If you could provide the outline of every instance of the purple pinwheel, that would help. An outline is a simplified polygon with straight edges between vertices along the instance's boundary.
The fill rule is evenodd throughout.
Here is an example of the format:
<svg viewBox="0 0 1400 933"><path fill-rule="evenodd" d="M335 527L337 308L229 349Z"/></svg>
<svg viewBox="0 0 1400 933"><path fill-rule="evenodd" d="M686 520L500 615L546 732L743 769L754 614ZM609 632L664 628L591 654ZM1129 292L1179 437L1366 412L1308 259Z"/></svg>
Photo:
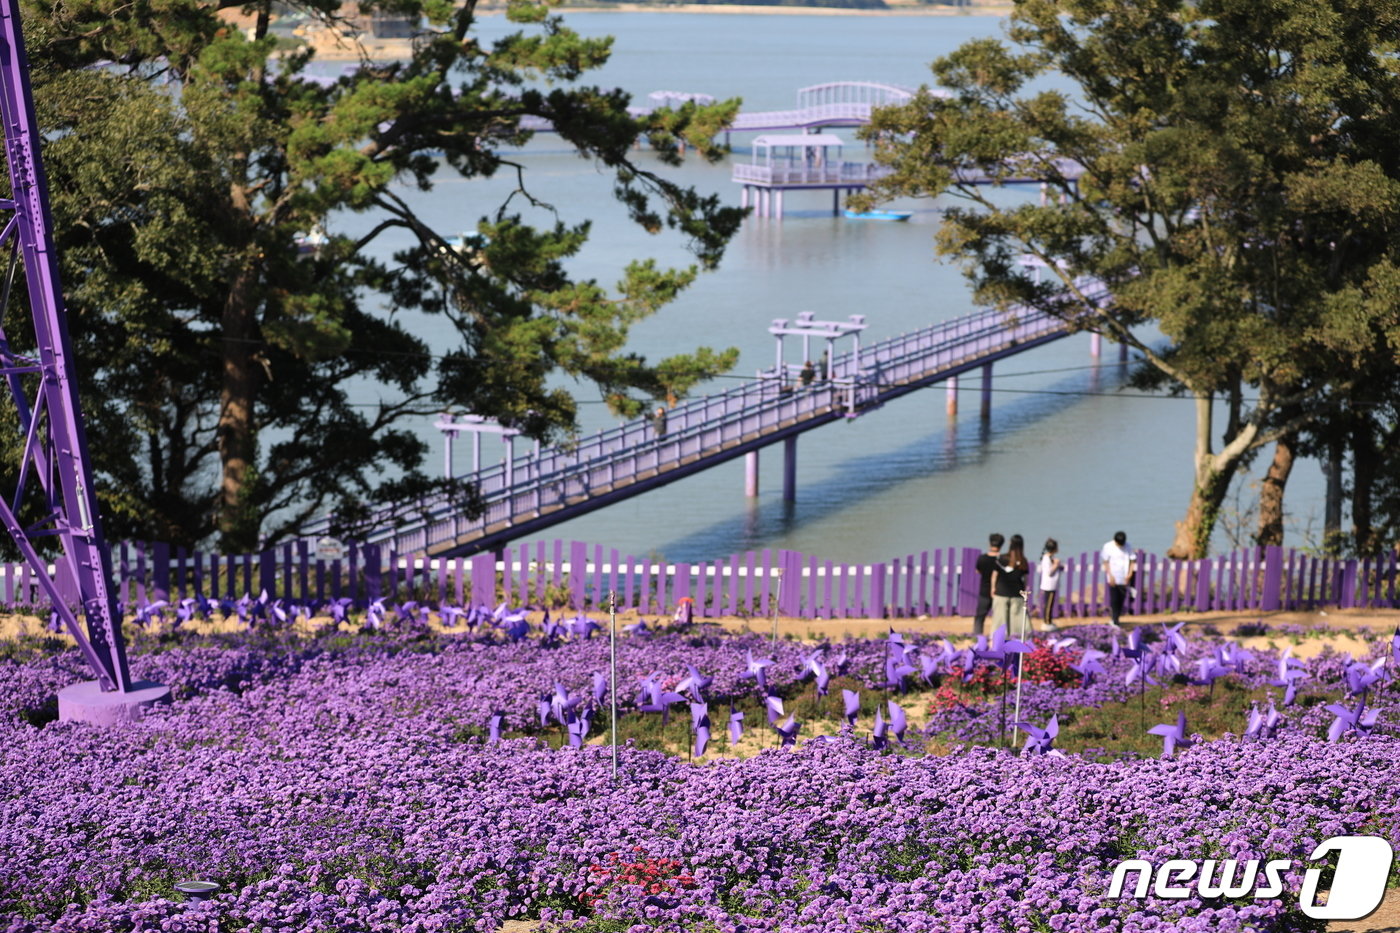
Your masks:
<svg viewBox="0 0 1400 933"><path fill-rule="evenodd" d="M553 643L563 638L567 633L567 629L564 623L551 619L547 610L542 620L542 638L547 642Z"/></svg>
<svg viewBox="0 0 1400 933"><path fill-rule="evenodd" d="M509 617L509 620L504 622L505 634L514 642L519 642L526 638L529 632L530 625L524 613Z"/></svg>
<svg viewBox="0 0 1400 933"><path fill-rule="evenodd" d="M815 678L816 692L818 697L827 695L830 676L823 661L824 648L819 648L804 661L804 669L811 671Z"/></svg>
<svg viewBox="0 0 1400 933"><path fill-rule="evenodd" d="M370 603L366 610L366 625L373 630L378 630L383 627L383 622L386 610L382 599L376 599ZM245 607L242 599L238 608L240 618L244 617ZM244 600L248 600L245 595Z"/></svg>
<svg viewBox="0 0 1400 933"><path fill-rule="evenodd" d="M1398 667L1400 667L1400 626L1398 626L1392 637L1391 646L1391 661Z"/></svg>
<svg viewBox="0 0 1400 933"><path fill-rule="evenodd" d="M1025 642L1007 637L1006 626L999 626L993 634L989 645L984 637L979 637L977 647L973 649L974 658L978 660L992 660L1004 669L1009 669L1014 655L1031 652L1034 646Z"/></svg>
<svg viewBox="0 0 1400 933"><path fill-rule="evenodd" d="M1135 629L1128 635L1128 646L1122 649L1122 656L1134 662L1125 676L1125 686L1129 686L1134 682L1140 682L1140 686L1144 691L1146 684L1159 684L1151 675L1156 666L1154 652L1143 644L1141 629Z"/></svg>
<svg viewBox="0 0 1400 933"><path fill-rule="evenodd" d="M735 709L731 702L730 708L728 729L731 746L737 745L742 736L744 713Z"/></svg>
<svg viewBox="0 0 1400 933"><path fill-rule="evenodd" d="M1147 730L1150 734L1161 736L1164 741L1164 748L1163 757L1172 757L1177 748L1186 749L1192 744L1186 730L1186 719L1184 711L1179 713L1177 724L1159 724Z"/></svg>
<svg viewBox="0 0 1400 933"><path fill-rule="evenodd" d="M552 698L550 694L546 693L541 695L541 699L537 704L537 710L540 722L542 728L547 726L553 709Z"/></svg>
<svg viewBox="0 0 1400 933"><path fill-rule="evenodd" d="M698 758L704 755L710 736L710 719L708 713L708 704L704 702L690 703L694 739L693 756Z"/></svg>
<svg viewBox="0 0 1400 933"><path fill-rule="evenodd" d="M566 688L557 682L554 685L554 691L550 700L552 713L558 722L566 722L566 714L572 712L583 703L583 697L570 697Z"/></svg>
<svg viewBox="0 0 1400 933"><path fill-rule="evenodd" d="M1308 676L1304 670L1302 662L1290 657L1293 648L1289 647L1282 654L1279 659L1276 678L1267 681L1271 686L1286 688L1283 703L1285 707L1293 704L1297 689L1297 681Z"/></svg>
<svg viewBox="0 0 1400 933"><path fill-rule="evenodd" d="M1052 715L1044 729L1036 727L1026 722L1013 723L1013 726L1027 733L1027 739L1023 750L1023 754L1063 757L1063 753L1053 748L1053 743L1058 734L1058 724L1057 715Z"/></svg>
<svg viewBox="0 0 1400 933"><path fill-rule="evenodd" d="M1072 647L1078 643L1078 639L1074 637L1062 637L1049 640L1046 644L1050 647L1052 654L1058 654L1068 648Z"/></svg>
<svg viewBox="0 0 1400 933"><path fill-rule="evenodd" d="M1226 668L1226 673L1246 674L1248 670L1248 665L1255 660L1254 654L1240 645L1227 644L1215 646L1215 654L1217 663L1222 667Z"/></svg>
<svg viewBox="0 0 1400 933"><path fill-rule="evenodd" d="M629 624L623 627L624 632L631 634L642 635L650 633L651 630L642 618L638 622Z"/></svg>
<svg viewBox="0 0 1400 933"><path fill-rule="evenodd" d="M183 624L192 620L197 612L197 601L193 598L187 598L179 601L176 611L177 624Z"/></svg>
<svg viewBox="0 0 1400 933"><path fill-rule="evenodd" d="M468 614L465 610L452 605L444 604L438 609L440 624L445 628L456 628L458 618L465 618Z"/></svg>
<svg viewBox="0 0 1400 933"><path fill-rule="evenodd" d="M597 705L601 705L606 697L608 689L608 679L602 672L595 672L592 676L593 685L592 690L592 694L593 702Z"/></svg>
<svg viewBox="0 0 1400 933"><path fill-rule="evenodd" d="M883 718L880 707L877 706L876 710L874 728L872 735L872 748L876 750L882 750L888 746L887 731L888 727Z"/></svg>
<svg viewBox="0 0 1400 933"><path fill-rule="evenodd" d="M750 648L747 652L747 670L738 676L742 679L752 678L756 680L759 690L766 695L768 688L766 669L776 663L770 659L754 660L752 651Z"/></svg>
<svg viewBox="0 0 1400 933"><path fill-rule="evenodd" d="M858 692L847 689L843 689L844 715L849 725L854 727L856 719L859 713L860 700Z"/></svg>
<svg viewBox="0 0 1400 933"><path fill-rule="evenodd" d="M1261 740L1272 737L1280 724L1280 720L1277 710L1271 700L1267 713L1260 713L1257 704L1253 704L1247 722L1246 728L1240 741L1251 738Z"/></svg>
<svg viewBox="0 0 1400 933"><path fill-rule="evenodd" d="M488 722L489 737L488 739L489 743L494 744L499 742L504 725L505 718L503 713L498 711L493 713Z"/></svg>
<svg viewBox="0 0 1400 933"><path fill-rule="evenodd" d="M1328 741L1334 743L1339 742L1347 731L1354 731L1359 738L1368 737L1374 729L1379 713L1378 709L1366 710L1364 697L1352 711L1339 704L1330 704L1324 708L1337 717L1328 729Z"/></svg>
<svg viewBox="0 0 1400 933"><path fill-rule="evenodd" d="M904 682L905 678L919 671L907 661L905 644L901 635L891 630L887 642L887 647L885 667L885 688L902 692L906 689Z"/></svg>
<svg viewBox="0 0 1400 933"><path fill-rule="evenodd" d="M703 700L703 691L709 688L713 682L713 678L702 675L694 665L687 665L688 675L677 684L675 689L677 693L684 694L688 691L696 702Z"/></svg>
<svg viewBox="0 0 1400 933"><path fill-rule="evenodd" d="M907 717L905 711L892 700L889 700L888 705L890 717L890 729L895 735L898 740L902 742L904 735L907 730Z"/></svg>
<svg viewBox="0 0 1400 933"><path fill-rule="evenodd" d="M1386 659L1381 657L1370 665L1355 661L1348 665L1345 671L1348 697L1365 696L1370 687L1383 679L1384 675L1383 669Z"/></svg>
<svg viewBox="0 0 1400 933"><path fill-rule="evenodd" d="M781 745L786 747L795 745L797 735L800 730L801 724L797 722L794 715L790 715L786 723L774 727L781 737Z"/></svg>
<svg viewBox="0 0 1400 933"><path fill-rule="evenodd" d="M925 684L932 685L933 677L937 674L940 660L938 656L927 654L921 654L919 659L920 663L920 675Z"/></svg>
<svg viewBox="0 0 1400 933"><path fill-rule="evenodd" d="M1183 653L1188 649L1188 642L1182 634L1181 630L1185 623L1181 622L1173 626L1168 626L1164 623L1162 624L1163 636L1163 653L1173 655Z"/></svg>
<svg viewBox="0 0 1400 933"><path fill-rule="evenodd" d="M570 747L581 747L585 744L585 740L590 727L591 711L585 709L581 714L569 713L565 724Z"/></svg>
<svg viewBox="0 0 1400 933"><path fill-rule="evenodd" d="M568 630L574 637L581 639L589 639L594 632L601 629L601 624L590 618L578 615L566 625Z"/></svg>
<svg viewBox="0 0 1400 933"><path fill-rule="evenodd" d="M1230 668L1220 663L1217 658L1208 656L1200 659L1196 662L1198 670L1197 677L1192 679L1193 684L1213 687L1215 680L1230 673Z"/></svg>
<svg viewBox="0 0 1400 933"><path fill-rule="evenodd" d="M168 604L165 600L158 600L154 602L142 602L138 607L135 617L137 624L144 626L153 622L159 623L163 618L163 611Z"/></svg>
<svg viewBox="0 0 1400 933"><path fill-rule="evenodd" d="M1086 648L1083 652L1078 663L1071 664L1069 667L1082 675L1081 687L1088 687L1093 681L1095 675L1105 676L1107 672L1100 660L1108 656L1105 652L1090 648Z"/></svg>
<svg viewBox="0 0 1400 933"><path fill-rule="evenodd" d="M669 713L671 705L678 702L688 702L684 696L671 692L663 691L659 683L654 679L655 674L643 680L644 698L647 702L639 705L639 710L643 712L661 712L663 729L669 722Z"/></svg>
<svg viewBox="0 0 1400 933"><path fill-rule="evenodd" d="M784 707L781 697L770 695L765 697L765 704L770 724L775 724L784 714Z"/></svg>

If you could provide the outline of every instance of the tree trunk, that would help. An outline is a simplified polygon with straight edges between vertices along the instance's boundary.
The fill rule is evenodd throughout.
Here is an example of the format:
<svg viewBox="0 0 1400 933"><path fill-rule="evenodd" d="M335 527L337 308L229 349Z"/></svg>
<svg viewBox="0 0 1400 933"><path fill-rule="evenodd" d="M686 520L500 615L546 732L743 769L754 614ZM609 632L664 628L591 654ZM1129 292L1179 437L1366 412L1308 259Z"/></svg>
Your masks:
<svg viewBox="0 0 1400 933"><path fill-rule="evenodd" d="M1326 492L1323 537L1323 549L1325 553L1336 556L1340 549L1342 530L1342 508L1343 500L1342 477L1343 451L1339 440L1334 439L1329 444L1328 458L1324 463L1324 473L1326 477Z"/></svg>
<svg viewBox="0 0 1400 933"><path fill-rule="evenodd" d="M1284 540L1283 507L1285 489L1295 460L1296 433L1291 432L1280 437L1276 443L1273 459L1264 478L1259 500L1259 524L1255 539L1259 546L1281 546Z"/></svg>
<svg viewBox="0 0 1400 933"><path fill-rule="evenodd" d="M1166 555L1175 559L1199 559L1208 556L1212 532L1235 471L1246 454L1253 448L1259 425L1252 421L1244 422L1219 453L1212 453L1212 417L1213 397L1210 393L1196 396L1195 482L1185 518L1176 523L1176 535Z"/></svg>
<svg viewBox="0 0 1400 933"><path fill-rule="evenodd" d="M1379 553L1380 548L1373 524L1372 496L1379 465L1379 457L1373 440L1369 423L1359 420L1353 428L1352 443L1353 471L1352 517L1353 521L1352 538L1357 553L1362 556L1371 556Z"/></svg>
<svg viewBox="0 0 1400 933"><path fill-rule="evenodd" d="M223 372L218 437L222 474L219 502L220 547L227 553L251 552L257 548L260 518L247 499L255 481L257 446L255 399L258 383L256 352L256 270L244 264L234 273L222 314Z"/></svg>

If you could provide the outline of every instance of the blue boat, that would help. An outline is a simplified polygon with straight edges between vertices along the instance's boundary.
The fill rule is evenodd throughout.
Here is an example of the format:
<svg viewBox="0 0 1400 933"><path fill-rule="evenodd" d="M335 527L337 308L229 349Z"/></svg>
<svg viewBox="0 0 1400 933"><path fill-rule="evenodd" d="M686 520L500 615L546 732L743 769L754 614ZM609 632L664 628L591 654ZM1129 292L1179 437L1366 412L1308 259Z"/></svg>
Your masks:
<svg viewBox="0 0 1400 933"><path fill-rule="evenodd" d="M897 211L877 210L861 212L848 209L844 211L844 216L849 219L891 221L907 221L912 215L912 211Z"/></svg>

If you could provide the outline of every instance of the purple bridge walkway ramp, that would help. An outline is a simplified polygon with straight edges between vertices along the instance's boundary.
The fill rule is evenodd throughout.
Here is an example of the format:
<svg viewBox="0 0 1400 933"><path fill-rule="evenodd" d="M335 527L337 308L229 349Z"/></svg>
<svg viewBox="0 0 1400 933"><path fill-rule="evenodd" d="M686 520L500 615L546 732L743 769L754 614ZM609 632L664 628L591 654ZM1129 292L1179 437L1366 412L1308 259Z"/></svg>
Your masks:
<svg viewBox="0 0 1400 933"><path fill-rule="evenodd" d="M481 515L471 519L445 501L426 501L407 513L385 511L376 516L365 542L390 548L398 554L459 555L495 549L559 523L783 441L785 457L784 497L795 498L796 436L835 421L856 417L921 388L945 381L954 392L958 374L983 369L983 413L989 412L991 367L995 361L1070 335L1066 323L1040 313L1026 312L1010 317L994 310L986 310L831 357L830 373L804 386L787 365L722 393L694 399L667 412L663 435L650 419L639 419L582 440L572 447L551 447L461 476L476 484L486 507ZM307 530L314 536L325 531L325 521Z"/></svg>

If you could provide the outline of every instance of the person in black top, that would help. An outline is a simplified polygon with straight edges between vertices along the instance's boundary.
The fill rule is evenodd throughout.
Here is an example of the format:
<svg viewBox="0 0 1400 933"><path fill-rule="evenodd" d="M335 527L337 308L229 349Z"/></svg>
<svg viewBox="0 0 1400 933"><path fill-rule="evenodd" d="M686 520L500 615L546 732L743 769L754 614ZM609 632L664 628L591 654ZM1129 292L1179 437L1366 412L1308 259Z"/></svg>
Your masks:
<svg viewBox="0 0 1400 933"><path fill-rule="evenodd" d="M1001 555L994 570L992 584L993 620L996 625L1006 627L1008 636L1013 633L1013 625L1023 622L1024 614L1024 597L1029 567L1024 551L1024 542L1021 535L1012 535L1006 555Z"/></svg>
<svg viewBox="0 0 1400 933"><path fill-rule="evenodd" d="M984 634L985 620L993 604L991 587L993 575L997 569L1000 550L1005 540L1001 534L995 532L989 536L989 550L977 559L975 568L980 576L979 592L976 611L973 622L973 635Z"/></svg>

